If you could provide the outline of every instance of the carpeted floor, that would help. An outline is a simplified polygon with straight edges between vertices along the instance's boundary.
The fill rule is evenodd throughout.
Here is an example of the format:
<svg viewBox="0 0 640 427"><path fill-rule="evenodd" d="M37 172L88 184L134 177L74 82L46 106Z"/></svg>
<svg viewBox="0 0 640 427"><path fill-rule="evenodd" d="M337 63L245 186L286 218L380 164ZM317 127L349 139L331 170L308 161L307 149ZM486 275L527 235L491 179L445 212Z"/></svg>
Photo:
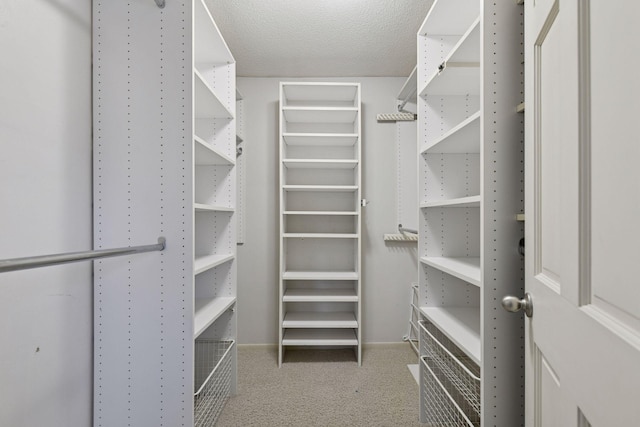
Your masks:
<svg viewBox="0 0 640 427"><path fill-rule="evenodd" d="M287 350L282 368L277 367L277 349L261 347L238 347L238 394L228 401L218 421L217 426L306 426L420 426L418 419L418 387L406 365L416 363L417 357L408 344L370 346L364 349L362 366L358 367L352 350Z"/></svg>

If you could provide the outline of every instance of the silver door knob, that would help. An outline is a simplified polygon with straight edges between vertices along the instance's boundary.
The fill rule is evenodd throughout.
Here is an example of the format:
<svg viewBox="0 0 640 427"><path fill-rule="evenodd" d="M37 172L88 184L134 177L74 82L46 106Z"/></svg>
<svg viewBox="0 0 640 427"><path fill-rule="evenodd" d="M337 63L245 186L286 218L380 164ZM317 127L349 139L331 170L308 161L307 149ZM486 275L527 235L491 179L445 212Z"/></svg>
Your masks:
<svg viewBox="0 0 640 427"><path fill-rule="evenodd" d="M533 313L533 303L531 295L529 293L525 293L524 299L520 299L514 296L506 296L503 298L501 303L504 309L510 312L517 312L523 310L527 317L532 317Z"/></svg>

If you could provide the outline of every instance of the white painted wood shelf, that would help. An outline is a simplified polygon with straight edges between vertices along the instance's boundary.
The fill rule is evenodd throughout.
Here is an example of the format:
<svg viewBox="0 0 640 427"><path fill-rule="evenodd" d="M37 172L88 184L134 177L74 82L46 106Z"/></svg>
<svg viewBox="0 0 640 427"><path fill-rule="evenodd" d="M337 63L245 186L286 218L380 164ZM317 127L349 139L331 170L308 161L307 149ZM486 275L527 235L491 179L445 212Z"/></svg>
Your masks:
<svg viewBox="0 0 640 427"><path fill-rule="evenodd" d="M358 140L358 134L338 133L284 133L283 136L284 141L287 145L298 146L354 146Z"/></svg>
<svg viewBox="0 0 640 427"><path fill-rule="evenodd" d="M420 153L425 154L435 153L437 154L448 153L454 154L471 153L480 153L480 110L466 119L436 140L426 146Z"/></svg>
<svg viewBox="0 0 640 427"><path fill-rule="evenodd" d="M280 93L280 233L279 330L279 349L278 364L282 364L286 347L295 345L318 346L324 345L353 347L357 362L361 363L361 274L361 222L360 211L361 189L361 116L360 83L308 82L280 82Z"/></svg>
<svg viewBox="0 0 640 427"><path fill-rule="evenodd" d="M282 276L283 280L308 280L323 281L325 280L330 281L359 280L359 273L355 271L285 271Z"/></svg>
<svg viewBox="0 0 640 427"><path fill-rule="evenodd" d="M420 261L425 264L451 275L479 287L481 284L481 276L480 257L421 257Z"/></svg>
<svg viewBox="0 0 640 427"><path fill-rule="evenodd" d="M304 312L286 312L284 317L283 324L283 328L357 328L358 324L354 312L318 312L306 311Z"/></svg>
<svg viewBox="0 0 640 427"><path fill-rule="evenodd" d="M418 31L418 35L426 36L445 35L462 35L469 27L473 20L477 18L480 13L480 3L461 0L435 0L422 25Z"/></svg>
<svg viewBox="0 0 640 427"><path fill-rule="evenodd" d="M348 233L283 233L283 238L304 238L327 239L356 239L359 237L358 234Z"/></svg>
<svg viewBox="0 0 640 427"><path fill-rule="evenodd" d="M296 191L319 192L353 192L357 191L360 187L353 185L283 185L282 188L286 191Z"/></svg>
<svg viewBox="0 0 640 427"><path fill-rule="evenodd" d="M284 159L283 163L285 167L290 168L311 169L315 168L324 169L354 169L358 164L358 160L344 159Z"/></svg>
<svg viewBox="0 0 640 427"><path fill-rule="evenodd" d="M234 208L226 206L222 206L206 204L198 203L194 203L194 208L195 212L234 212L235 210Z"/></svg>
<svg viewBox="0 0 640 427"><path fill-rule="evenodd" d="M321 216L355 216L359 213L355 211L284 211L283 214L286 215L300 215Z"/></svg>
<svg viewBox="0 0 640 427"><path fill-rule="evenodd" d="M478 64L454 63L450 63L441 71L437 70L433 72L430 78L421 89L420 94L421 97L432 95L441 96L445 95L450 96L479 95L480 91L480 68Z"/></svg>
<svg viewBox="0 0 640 427"><path fill-rule="evenodd" d="M481 364L480 316L480 309L477 307L420 307L421 313L442 332L468 356L477 364Z"/></svg>
<svg viewBox="0 0 640 427"><path fill-rule="evenodd" d="M227 254L217 254L201 256L197 256L194 260L194 273L196 275L230 261L236 257L232 252Z"/></svg>
<svg viewBox="0 0 640 427"><path fill-rule="evenodd" d="M300 288L296 289L286 289L283 298L283 302L358 302L358 296L354 289L333 289L329 288L321 289L311 289Z"/></svg>
<svg viewBox="0 0 640 427"><path fill-rule="evenodd" d="M236 161L219 150L213 147L201 138L197 136L194 136L195 148L194 156L196 165L235 165Z"/></svg>
<svg viewBox="0 0 640 427"><path fill-rule="evenodd" d="M194 316L194 338L198 337L224 313L235 304L237 298L231 297L219 297L217 298L196 298L194 306L195 313Z"/></svg>
<svg viewBox="0 0 640 427"><path fill-rule="evenodd" d="M358 345L358 339L354 329L289 329L285 331L283 338L283 345L290 346L354 346Z"/></svg>
<svg viewBox="0 0 640 427"><path fill-rule="evenodd" d="M198 70L194 68L194 94L195 116L197 118L225 118L232 119L234 115L222 102Z"/></svg>
<svg viewBox="0 0 640 427"><path fill-rule="evenodd" d="M358 108L348 107L283 107L282 111L287 122L294 123L352 123L356 120L359 111Z"/></svg>
<svg viewBox="0 0 640 427"><path fill-rule="evenodd" d="M420 204L420 208L448 207L472 208L476 207L480 207L481 200L481 196L477 195L478 196L473 196L451 199L442 200L438 201L424 202Z"/></svg>

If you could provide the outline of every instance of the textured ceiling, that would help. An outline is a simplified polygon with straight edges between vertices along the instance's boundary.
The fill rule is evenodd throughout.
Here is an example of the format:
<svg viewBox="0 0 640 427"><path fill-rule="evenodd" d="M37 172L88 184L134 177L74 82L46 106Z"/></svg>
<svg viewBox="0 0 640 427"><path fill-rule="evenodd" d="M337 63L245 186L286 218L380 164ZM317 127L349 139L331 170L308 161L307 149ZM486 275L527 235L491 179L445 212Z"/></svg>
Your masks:
<svg viewBox="0 0 640 427"><path fill-rule="evenodd" d="M360 76L408 76L416 63L416 34L433 0L205 0L237 63L237 75L245 77L337 77Z"/></svg>

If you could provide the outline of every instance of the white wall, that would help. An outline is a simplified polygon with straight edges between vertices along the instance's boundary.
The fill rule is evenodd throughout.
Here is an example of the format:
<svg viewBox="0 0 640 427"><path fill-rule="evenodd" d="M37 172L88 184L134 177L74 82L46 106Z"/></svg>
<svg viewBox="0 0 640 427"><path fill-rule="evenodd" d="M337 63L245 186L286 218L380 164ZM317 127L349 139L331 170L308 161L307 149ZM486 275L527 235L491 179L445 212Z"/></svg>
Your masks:
<svg viewBox="0 0 640 427"><path fill-rule="evenodd" d="M396 198L396 166L397 162L396 125L392 123L376 123L376 113L395 112L395 98L405 78L350 78L346 79L321 79L328 81L353 81L362 83L363 197L372 203L363 210L363 339L365 343L388 342L400 342L406 332L409 313L410 283L417 281L417 254L415 244L384 244L383 233L396 233L397 221ZM244 148L246 180L245 243L238 247L238 304L239 308L238 339L239 344L277 344L278 310L278 259L279 255L278 182L278 93L280 81L314 80L282 78L237 78L237 85L244 98Z"/></svg>
<svg viewBox="0 0 640 427"><path fill-rule="evenodd" d="M92 245L91 199L91 2L84 0L3 0L0 4L0 172L0 259L90 249ZM14 427L31 426L91 426L92 378L92 280L90 263L75 264L0 274L0 425Z"/></svg>

